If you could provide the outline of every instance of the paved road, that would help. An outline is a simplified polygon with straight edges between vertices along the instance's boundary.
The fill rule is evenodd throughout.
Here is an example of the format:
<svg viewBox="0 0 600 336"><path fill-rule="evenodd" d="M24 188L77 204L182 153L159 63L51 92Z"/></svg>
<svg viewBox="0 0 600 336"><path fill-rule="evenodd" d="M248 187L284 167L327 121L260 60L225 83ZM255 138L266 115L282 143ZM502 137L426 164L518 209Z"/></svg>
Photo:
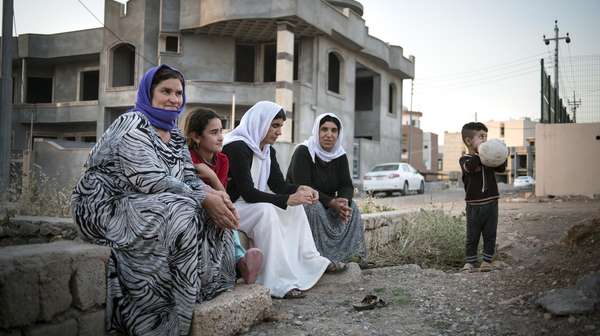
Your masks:
<svg viewBox="0 0 600 336"><path fill-rule="evenodd" d="M464 190L460 189L447 189L443 190L427 191L423 194L410 194L402 197L398 192L392 196L379 196L375 197L375 203L393 207L400 210L407 209L429 208L433 206L438 206L443 205L444 207L453 205L458 206L464 206L459 203L464 203ZM363 200L366 198L358 198Z"/></svg>
<svg viewBox="0 0 600 336"><path fill-rule="evenodd" d="M383 196L383 194L379 194L375 199L378 204L390 206L399 209L413 209L437 207L441 206L445 209L450 208L464 210L465 205L464 201L465 193L463 188L454 188L439 190L428 190L423 194L410 194L406 196L400 196L400 193L396 193L392 196ZM514 190L510 187L503 187L501 190L501 195L509 194ZM358 200L366 199L363 197Z"/></svg>

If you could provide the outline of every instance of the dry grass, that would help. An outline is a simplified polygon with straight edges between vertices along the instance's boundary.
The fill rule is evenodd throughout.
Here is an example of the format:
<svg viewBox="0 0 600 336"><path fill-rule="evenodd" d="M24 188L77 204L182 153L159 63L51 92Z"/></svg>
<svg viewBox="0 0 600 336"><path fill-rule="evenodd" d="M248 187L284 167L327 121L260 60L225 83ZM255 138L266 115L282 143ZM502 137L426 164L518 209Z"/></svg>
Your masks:
<svg viewBox="0 0 600 336"><path fill-rule="evenodd" d="M71 196L76 180L75 178L67 183L59 183L57 179L48 176L39 170L35 170L32 174L29 191L20 189L15 183L11 183L12 197L16 205L16 213L20 215L42 216L65 217L71 217L70 210Z"/></svg>
<svg viewBox="0 0 600 336"><path fill-rule="evenodd" d="M456 216L448 214L442 208L432 210L423 210L402 219L402 223L393 240L387 247L381 250L375 255L371 256L371 260L380 265L419 264L423 267L432 267L446 269L462 266L464 261L466 230L466 220L463 214Z"/></svg>
<svg viewBox="0 0 600 336"><path fill-rule="evenodd" d="M357 204L362 214L378 213L379 212L392 211L397 209L394 208L389 206L378 204L373 196L367 196L367 197L363 199L357 200Z"/></svg>

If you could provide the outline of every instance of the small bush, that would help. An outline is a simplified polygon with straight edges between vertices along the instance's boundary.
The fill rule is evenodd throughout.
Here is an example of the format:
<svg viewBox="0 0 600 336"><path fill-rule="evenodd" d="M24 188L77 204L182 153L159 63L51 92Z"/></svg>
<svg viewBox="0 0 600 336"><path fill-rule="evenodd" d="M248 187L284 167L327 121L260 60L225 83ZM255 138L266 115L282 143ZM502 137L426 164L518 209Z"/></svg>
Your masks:
<svg viewBox="0 0 600 336"><path fill-rule="evenodd" d="M379 204L378 205L373 196L369 196L365 198L357 201L357 204L361 212L361 214L365 214L381 212L397 210L395 208L388 206Z"/></svg>
<svg viewBox="0 0 600 336"><path fill-rule="evenodd" d="M403 218L392 242L385 248L381 250L370 259L378 264L394 265L403 264L417 264L428 267L445 268L461 267L464 261L466 230L466 221L464 215L456 216L450 215L439 209L423 210Z"/></svg>
<svg viewBox="0 0 600 336"><path fill-rule="evenodd" d="M39 169L35 169L32 173L29 192L26 190L20 190L20 193L15 190L13 197L18 194L16 212L20 215L44 216L67 217L71 217L70 211L71 195L76 182L75 178L67 183L59 183L57 179L48 176Z"/></svg>

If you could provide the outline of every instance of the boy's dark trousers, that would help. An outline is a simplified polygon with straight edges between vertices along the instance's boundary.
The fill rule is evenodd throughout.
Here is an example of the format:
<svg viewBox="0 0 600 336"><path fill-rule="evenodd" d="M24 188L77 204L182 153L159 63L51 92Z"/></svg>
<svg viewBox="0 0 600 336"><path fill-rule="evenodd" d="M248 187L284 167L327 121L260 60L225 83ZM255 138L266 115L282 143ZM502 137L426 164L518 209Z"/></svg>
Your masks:
<svg viewBox="0 0 600 336"><path fill-rule="evenodd" d="M483 235L483 260L487 262L491 262L495 252L496 235L498 219L498 201L495 200L485 204L479 205L466 204L467 233L466 250L466 262L473 264L478 261L477 252L480 236Z"/></svg>

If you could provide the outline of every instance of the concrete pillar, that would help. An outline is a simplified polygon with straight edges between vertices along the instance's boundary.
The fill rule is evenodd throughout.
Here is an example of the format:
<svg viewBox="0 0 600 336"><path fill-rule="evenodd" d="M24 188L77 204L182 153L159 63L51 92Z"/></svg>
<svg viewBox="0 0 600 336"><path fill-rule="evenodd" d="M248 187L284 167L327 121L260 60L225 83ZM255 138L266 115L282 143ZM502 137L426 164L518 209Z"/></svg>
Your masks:
<svg viewBox="0 0 600 336"><path fill-rule="evenodd" d="M293 142L293 121L294 117L293 113L293 73L294 51L294 34L292 31L293 26L286 22L279 22L277 29L277 41L276 50L277 54L276 69L276 84L275 101L285 109L287 117L283 130L283 134L279 140L286 142Z"/></svg>
<svg viewBox="0 0 600 336"><path fill-rule="evenodd" d="M531 145L527 145L526 147L527 151L527 175L533 177L534 175L533 169L534 169L533 153L533 149Z"/></svg>
<svg viewBox="0 0 600 336"><path fill-rule="evenodd" d="M518 177L518 170L517 172L519 165L519 159L517 151L518 150L514 147L512 147L513 156L512 167L512 181L508 182L511 183Z"/></svg>
<svg viewBox="0 0 600 336"><path fill-rule="evenodd" d="M27 67L26 60L25 56L22 60L21 69L20 98L19 102L22 104L26 103L27 83Z"/></svg>

